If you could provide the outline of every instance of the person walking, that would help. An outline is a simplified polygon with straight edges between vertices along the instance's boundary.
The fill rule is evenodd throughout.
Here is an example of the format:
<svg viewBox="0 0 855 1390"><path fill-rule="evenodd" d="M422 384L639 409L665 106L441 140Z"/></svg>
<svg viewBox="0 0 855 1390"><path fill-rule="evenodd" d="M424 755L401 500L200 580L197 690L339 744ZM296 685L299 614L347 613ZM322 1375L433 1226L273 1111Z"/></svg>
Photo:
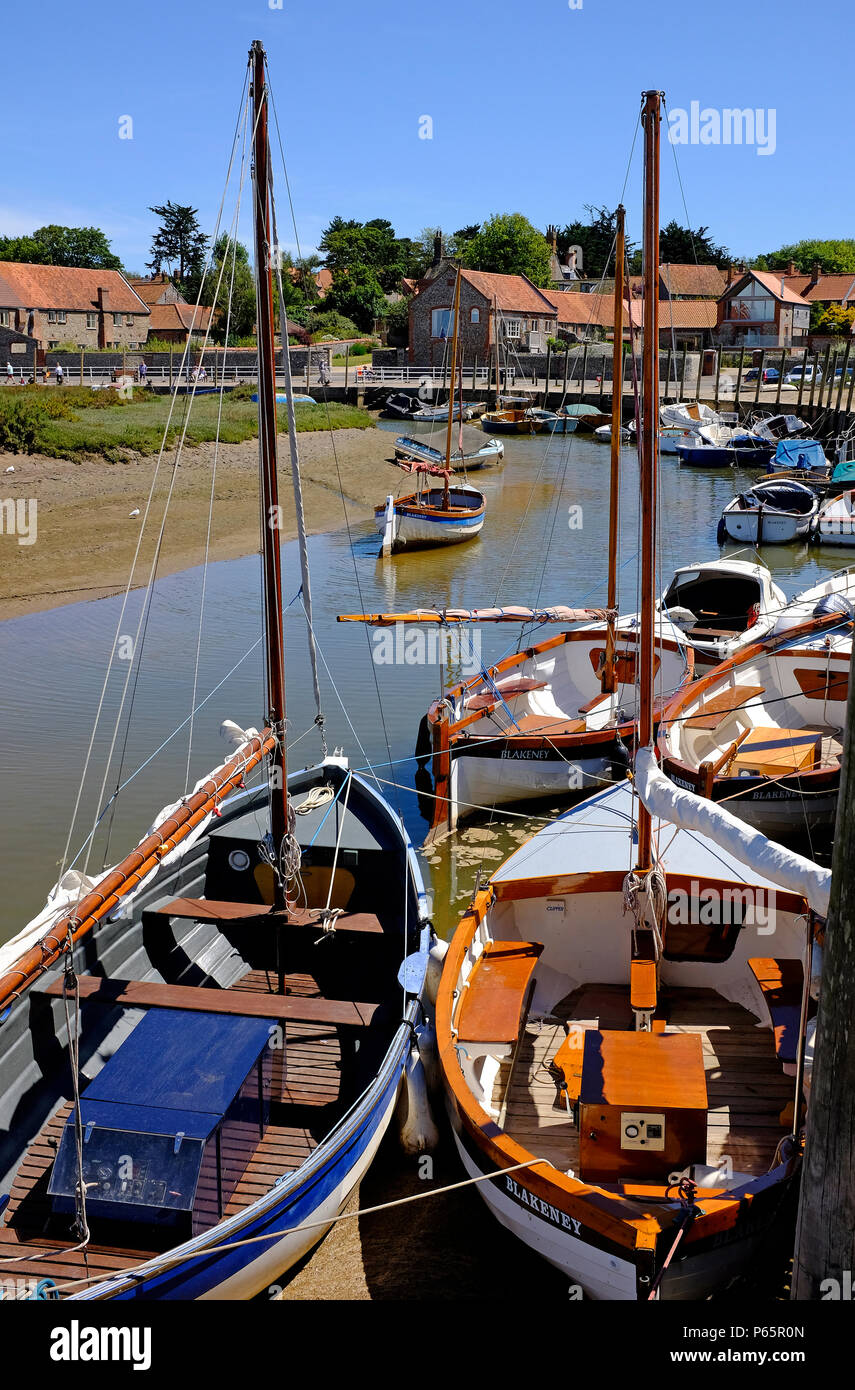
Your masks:
<svg viewBox="0 0 855 1390"><path fill-rule="evenodd" d="M62 386L64 379L64 370L62 364L58 363L55 369L56 386Z"/></svg>
<svg viewBox="0 0 855 1390"><path fill-rule="evenodd" d="M140 386L141 385L145 386L147 378L147 367L145 361L141 360L139 365L138 374Z"/></svg>
<svg viewBox="0 0 855 1390"><path fill-rule="evenodd" d="M7 359L6 372L7 384L14 384L14 368L12 362Z"/></svg>

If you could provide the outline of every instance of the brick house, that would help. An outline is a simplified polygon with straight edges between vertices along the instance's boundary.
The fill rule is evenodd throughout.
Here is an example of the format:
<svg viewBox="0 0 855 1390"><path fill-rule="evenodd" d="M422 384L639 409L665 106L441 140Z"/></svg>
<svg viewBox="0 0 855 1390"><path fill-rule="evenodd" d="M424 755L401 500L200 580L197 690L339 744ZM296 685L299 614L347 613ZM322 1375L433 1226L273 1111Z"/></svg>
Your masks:
<svg viewBox="0 0 855 1390"><path fill-rule="evenodd" d="M847 273L823 274L820 262L814 262L811 274L798 273L792 260L785 272L774 272L783 278L785 286L809 302L827 307L832 304L838 304L845 309L855 307L855 274Z"/></svg>
<svg viewBox="0 0 855 1390"><path fill-rule="evenodd" d="M544 290L545 294L556 307L560 334L577 341L612 339L614 327L614 295L585 293L575 294ZM659 329L660 347L668 349L672 344L696 349L711 345L717 318L717 307L714 300L694 299L684 300L659 300ZM632 322L636 329L643 324L643 304L637 296L631 299ZM628 314L624 308L624 340L629 338Z"/></svg>
<svg viewBox="0 0 855 1390"><path fill-rule="evenodd" d="M118 271L4 262L0 264L0 324L35 339L41 351L66 343L88 348L137 348L146 340L150 315L149 308Z"/></svg>
<svg viewBox="0 0 855 1390"><path fill-rule="evenodd" d="M189 339L203 339L208 328L212 313L211 307L191 304L186 301L166 274L161 273L148 279L133 279L128 282L133 290L150 309L148 338L184 344Z"/></svg>
<svg viewBox="0 0 855 1390"><path fill-rule="evenodd" d="M490 358L498 334L499 342L521 352L545 350L547 337L556 335L558 316L554 303L525 276L482 272L465 269L461 273L460 313L461 319L459 342L464 359L471 362L476 356L483 364ZM443 362L453 331L452 313L456 268L451 262L432 268L430 279L421 281L420 292L411 299L409 331L409 362L420 366L439 365Z"/></svg>
<svg viewBox="0 0 855 1390"><path fill-rule="evenodd" d="M798 347L806 345L809 331L811 303L788 287L784 278L777 273L748 270L727 286L718 301L717 336L721 346L754 348L773 347Z"/></svg>

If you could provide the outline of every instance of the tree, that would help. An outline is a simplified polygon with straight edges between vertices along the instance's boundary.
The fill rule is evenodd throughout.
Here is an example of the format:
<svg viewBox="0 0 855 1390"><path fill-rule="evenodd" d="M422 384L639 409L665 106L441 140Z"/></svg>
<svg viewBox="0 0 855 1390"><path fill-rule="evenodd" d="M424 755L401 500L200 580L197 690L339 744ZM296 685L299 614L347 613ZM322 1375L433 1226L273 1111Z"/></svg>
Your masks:
<svg viewBox="0 0 855 1390"><path fill-rule="evenodd" d="M188 205L177 205L168 200L166 204L149 208L162 222L153 239L151 246L152 258L148 265L157 275L165 263L168 267L172 276L174 263L178 262L177 282L184 287L188 273L200 271L205 258L209 239L201 230L198 220L198 210Z"/></svg>
<svg viewBox="0 0 855 1390"><path fill-rule="evenodd" d="M673 219L668 225L660 230L659 264L715 265L722 268L730 264L734 258L726 247L715 244L708 235L709 227L701 226L695 230L682 226ZM641 274L643 267L641 249L636 249L631 259L629 268L633 274Z"/></svg>
<svg viewBox="0 0 855 1390"><path fill-rule="evenodd" d="M508 274L524 274L537 286L547 285L549 278L551 249L542 233L521 213L492 215L466 246L463 258L464 264L471 269Z"/></svg>
<svg viewBox="0 0 855 1390"><path fill-rule="evenodd" d="M227 325L230 340L251 335L256 317L255 283L247 249L243 244L230 238L227 233L222 233L213 246L209 265L196 267L188 273L184 291L189 302L214 307L216 324L215 335L221 342L224 338ZM231 312L229 316L229 300L231 296Z"/></svg>
<svg viewBox="0 0 855 1390"><path fill-rule="evenodd" d="M333 283L324 300L324 308L335 311L354 321L362 330L370 332L373 328L374 320L383 317L387 309L387 301L380 282L372 269L364 265L353 265L346 269L339 268L333 271Z"/></svg>
<svg viewBox="0 0 855 1390"><path fill-rule="evenodd" d="M800 273L811 273L814 263L818 260L824 273L855 274L855 239L850 238L828 240L806 239L756 258L755 268L769 270L785 270L791 260Z"/></svg>
<svg viewBox="0 0 855 1390"><path fill-rule="evenodd" d="M409 270L413 257L413 243L408 239L397 239L392 225L387 219L377 218L363 224L334 217L323 233L318 248L324 255L326 266L334 276L338 273L355 271L360 268L370 271L383 290L396 291L401 279Z"/></svg>
<svg viewBox="0 0 855 1390"><path fill-rule="evenodd" d="M581 247L581 269L585 279L598 279L614 271L612 259L616 234L616 212L605 208L587 204L583 206L588 214L588 222L577 220L560 231L557 238L557 248L560 254L565 255L571 246ZM632 255L634 248L631 242L627 241L627 257Z"/></svg>
<svg viewBox="0 0 855 1390"><path fill-rule="evenodd" d="M846 309L841 304L833 303L825 307L816 304L812 306L811 321L811 332L830 336L849 337L855 320L855 309Z"/></svg>
<svg viewBox="0 0 855 1390"><path fill-rule="evenodd" d="M55 224L49 224L34 231L31 236L0 238L0 260L39 264L100 269L121 269L121 261L111 250L109 240L100 229L93 227L74 228Z"/></svg>

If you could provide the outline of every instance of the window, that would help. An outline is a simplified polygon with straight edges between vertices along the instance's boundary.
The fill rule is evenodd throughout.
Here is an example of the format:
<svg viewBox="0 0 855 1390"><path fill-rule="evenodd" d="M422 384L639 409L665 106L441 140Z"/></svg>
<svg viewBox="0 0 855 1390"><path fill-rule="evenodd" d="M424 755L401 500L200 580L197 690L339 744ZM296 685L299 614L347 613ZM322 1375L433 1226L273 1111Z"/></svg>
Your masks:
<svg viewBox="0 0 855 1390"><path fill-rule="evenodd" d="M65 324L67 321L67 315L66 311L57 311L56 320L58 323Z"/></svg>
<svg viewBox="0 0 855 1390"><path fill-rule="evenodd" d="M6 310L2 310L0 313L0 326L10 326L10 311Z"/></svg>
<svg viewBox="0 0 855 1390"><path fill-rule="evenodd" d="M48 310L47 318L49 323L56 323L56 310Z"/></svg>
<svg viewBox="0 0 855 1390"><path fill-rule="evenodd" d="M431 334L433 338L447 339L453 335L453 317L451 308L442 308L432 310L431 321Z"/></svg>
<svg viewBox="0 0 855 1390"><path fill-rule="evenodd" d="M53 349L57 348L60 340L48 340L48 348Z"/></svg>
<svg viewBox="0 0 855 1390"><path fill-rule="evenodd" d="M93 329L97 328L97 314L94 312L87 312L86 317L86 325L87 329Z"/></svg>
<svg viewBox="0 0 855 1390"><path fill-rule="evenodd" d="M128 314L125 318L125 324L129 327L133 327L134 321L133 315Z"/></svg>
<svg viewBox="0 0 855 1390"><path fill-rule="evenodd" d="M480 323L480 309L476 307L472 307L470 314L470 321L472 324L476 324Z"/></svg>
<svg viewBox="0 0 855 1390"><path fill-rule="evenodd" d="M121 326L122 322L122 313L113 313L112 317L114 326Z"/></svg>
<svg viewBox="0 0 855 1390"><path fill-rule="evenodd" d="M521 335L521 321L518 319L507 319L504 324L505 334L508 338L519 339Z"/></svg>

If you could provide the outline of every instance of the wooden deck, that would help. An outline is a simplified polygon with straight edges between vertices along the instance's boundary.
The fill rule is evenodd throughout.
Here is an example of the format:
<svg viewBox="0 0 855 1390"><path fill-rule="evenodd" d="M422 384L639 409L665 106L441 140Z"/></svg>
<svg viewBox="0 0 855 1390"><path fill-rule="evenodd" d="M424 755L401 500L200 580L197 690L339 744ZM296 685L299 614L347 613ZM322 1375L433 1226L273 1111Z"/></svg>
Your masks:
<svg viewBox="0 0 855 1390"><path fill-rule="evenodd" d="M286 1020L280 1023L286 1046L273 1049L272 1095L280 1098L271 1106L270 1123L244 1171L245 1149L238 1135L223 1147L224 1168L231 1162L241 1167L242 1175L224 1211L229 1216L248 1206L268 1192L278 1178L300 1166L329 1131L346 1107L349 1092L342 1093L342 1076L350 1062L347 1037L333 1025ZM70 1252L75 1242L66 1235L71 1217L53 1217L47 1187L61 1132L72 1103L66 1100L33 1140L12 1185L9 1205L0 1219L0 1261L36 1253L44 1258L4 1265L8 1277L52 1278L59 1283L91 1275L104 1275L132 1267L158 1252L150 1245L137 1246L131 1241L151 1239L144 1226L123 1225L119 1242L114 1245L93 1239L85 1252ZM276 991L276 971L252 970L234 988L260 995ZM308 1000L322 998L317 980L308 973L288 974L288 995ZM210 1225L218 1221L215 1192L206 1200L200 1189L201 1206L209 1213Z"/></svg>
<svg viewBox="0 0 855 1390"><path fill-rule="evenodd" d="M787 1131L780 1123L780 1114L793 1096L793 1079L785 1075L776 1055L771 1027L759 1027L753 1015L709 989L666 990L667 1032L700 1033L702 1038L709 1106L705 1162L716 1167L727 1155L735 1170L757 1175L767 1172L780 1140ZM502 1128L531 1152L542 1156L562 1171L579 1172L578 1130L571 1123L548 1065L566 1036L561 1023L527 1024L514 1068ZM592 1028L627 1028L632 1026L627 988L593 984L568 995L553 1011L556 1018ZM506 1062L498 1075L491 1100L498 1109L505 1101L510 1063Z"/></svg>

